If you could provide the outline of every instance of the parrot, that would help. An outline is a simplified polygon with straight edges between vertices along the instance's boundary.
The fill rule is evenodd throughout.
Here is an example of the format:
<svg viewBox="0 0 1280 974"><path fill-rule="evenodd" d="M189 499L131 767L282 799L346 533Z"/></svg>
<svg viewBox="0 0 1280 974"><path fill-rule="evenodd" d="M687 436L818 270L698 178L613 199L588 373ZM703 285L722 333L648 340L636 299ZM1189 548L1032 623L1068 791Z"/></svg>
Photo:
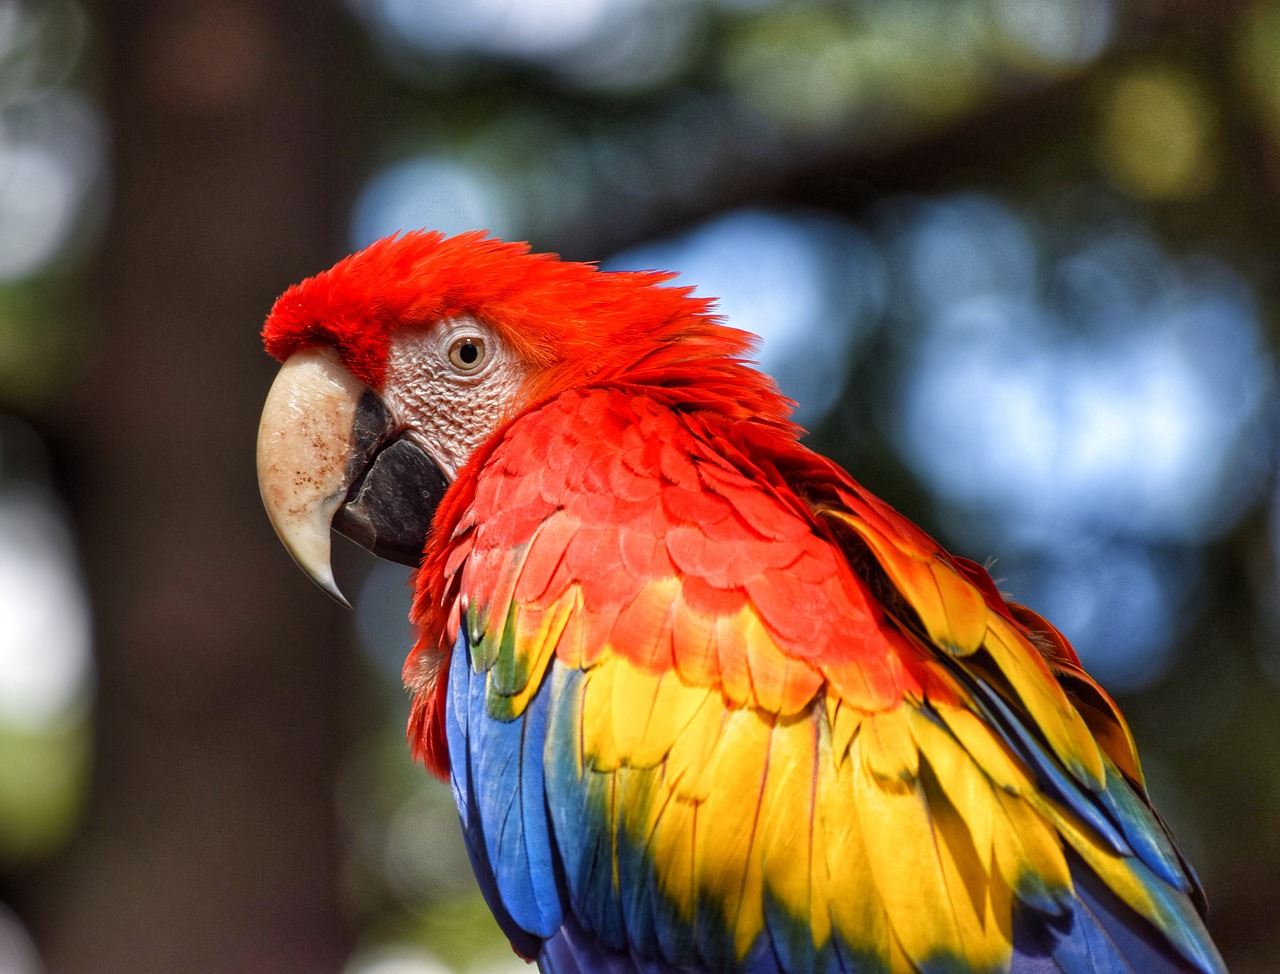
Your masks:
<svg viewBox="0 0 1280 974"><path fill-rule="evenodd" d="M471 865L488 907L516 953L546 974L876 974L1225 972L1206 925L1203 887L1150 800L1133 737L1122 713L1050 621L1002 595L986 568L948 551L832 461L803 445L791 402L752 361L756 339L717 317L713 303L661 271L606 271L477 231L450 236L427 230L394 233L282 292L264 322L265 350L282 364L266 396L257 441L257 476L268 518L299 568L343 603L331 566L332 532L415 570L404 681L411 700L407 735L413 756L451 787Z"/></svg>

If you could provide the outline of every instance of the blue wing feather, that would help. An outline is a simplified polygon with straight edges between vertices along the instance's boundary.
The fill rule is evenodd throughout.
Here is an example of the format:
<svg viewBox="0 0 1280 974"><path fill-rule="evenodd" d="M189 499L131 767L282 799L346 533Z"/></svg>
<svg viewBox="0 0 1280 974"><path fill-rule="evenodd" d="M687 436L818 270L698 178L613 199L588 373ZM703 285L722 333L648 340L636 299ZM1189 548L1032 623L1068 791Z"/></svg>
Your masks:
<svg viewBox="0 0 1280 974"><path fill-rule="evenodd" d="M647 857L648 849L644 844L637 842L624 842L618 844L618 889L624 892L621 898L625 902L626 931L629 942L644 956L660 956L661 952L656 925L653 896L656 883ZM623 767L614 776L619 795L614 800L625 802L636 785L635 777L639 773Z"/></svg>
<svg viewBox="0 0 1280 974"><path fill-rule="evenodd" d="M542 938L551 936L563 920L551 862L550 834L542 783L542 757L545 741L545 699L535 699L520 718L510 721L494 720L487 714L486 681L482 676L471 679L470 712L471 753L475 768L472 786L485 830L486 848L504 904L514 921L524 929Z"/></svg>
<svg viewBox="0 0 1280 974"><path fill-rule="evenodd" d="M548 698L546 694L538 694L525 712L521 737L520 766L520 821L528 871L535 893L535 905L540 922L536 930L545 937L555 931L563 921L563 891L560 883L561 871L555 867L553 838L545 793L544 759L548 721Z"/></svg>
<svg viewBox="0 0 1280 974"><path fill-rule="evenodd" d="M1065 772L1043 744L1017 717L995 689L954 666L953 671L966 685L987 720L1007 742L1038 774L1043 791L1064 803L1103 836L1117 853L1134 858L1132 868L1143 877L1143 884L1171 921L1163 937L1158 937L1148 922L1127 908L1108 912L1094 925L1108 934L1126 937L1125 929L1140 931L1139 942L1160 942L1164 948L1183 955L1183 965L1165 970L1186 970L1188 960L1195 969L1210 973L1224 970L1195 905L1199 890L1195 877L1182 869L1182 860L1159 822L1130 784L1109 767L1104 790L1098 793L1081 787ZM1085 883L1098 892L1106 889L1088 867L1079 862L1071 873L1078 888ZM1081 916L1080 901L1076 901L1075 916ZM1085 901L1086 914L1091 903Z"/></svg>
<svg viewBox="0 0 1280 974"><path fill-rule="evenodd" d="M629 950L615 950L607 946L596 936L583 930L570 916L556 935L546 942L538 963L543 974L675 974L679 971L688 974L699 974L704 970L698 967L678 968L659 961L644 958Z"/></svg>
<svg viewBox="0 0 1280 974"><path fill-rule="evenodd" d="M608 775L582 775L577 763L582 753L581 730L582 682L586 676L580 671L554 666L551 676L537 694L548 701L548 742L544 770L548 787L558 797L551 805L552 825L557 839L571 911L613 948L621 949L628 943L623 904L614 889L613 840L609 826L595 810L607 806L605 789L613 785Z"/></svg>
<svg viewBox="0 0 1280 974"><path fill-rule="evenodd" d="M446 737L450 750L452 788L460 814L468 853L482 893L503 930L519 953L532 957L538 953L542 940L555 932L562 920L543 788L542 761L546 729L546 704L531 706L522 720L506 723L487 717L484 676L473 673L462 635L451 663Z"/></svg>
<svg viewBox="0 0 1280 974"><path fill-rule="evenodd" d="M505 906L503 893L499 889L488 851L480 803L476 795L469 735L471 720L471 700L475 692L474 683L483 687L483 679L474 679L464 641L461 635L454 652L449 677L449 705L446 716L446 735L450 756L452 792L461 818L464 841L474 874L485 900L496 920L516 951L527 958L536 956L541 947L541 940L517 923Z"/></svg>
<svg viewBox="0 0 1280 974"><path fill-rule="evenodd" d="M1044 746L1011 711L999 694L981 681L968 678L965 682L984 707L990 722L999 729L1007 742L1041 774L1046 791L1061 799L1103 836L1118 854L1136 856L1167 884L1186 894L1197 890L1197 879L1186 870L1184 861L1170 841L1165 829L1148 806L1114 767L1107 765L1105 787L1098 792L1083 788L1068 775Z"/></svg>
<svg viewBox="0 0 1280 974"><path fill-rule="evenodd" d="M1193 874L1187 872L1183 860L1167 837L1166 831L1149 807L1114 767L1108 765L1106 789L1097 797L1110 816L1120 827L1137 856L1162 879L1172 887L1185 893L1191 893L1197 881Z"/></svg>
<svg viewBox="0 0 1280 974"><path fill-rule="evenodd" d="M1100 807L1098 794L1083 787L1063 769L1060 763L1013 712L997 691L982 681L964 673L962 678L991 725L1000 731L1002 737L1025 761L1039 773L1041 786L1045 792L1062 801L1100 834L1117 854L1131 856L1135 854L1122 834Z"/></svg>
<svg viewBox="0 0 1280 974"><path fill-rule="evenodd" d="M645 850L617 841L601 809L609 807L610 789L621 788L617 801L627 798L623 774L582 773L582 672L556 665L520 717L507 721L490 716L486 701L486 677L473 671L465 645L459 645L451 663L447 733L453 786L473 867L488 903L518 953L537 959L544 974L663 974L738 970L761 974L866 974L883 971L884 959L862 956L837 942L815 945L796 939L808 933L766 902L767 929L741 964L734 959L725 917L699 914L692 925L670 915ZM1146 884L1173 915L1186 918L1186 928L1171 932L1173 944L1125 905L1068 849L1077 894L1056 917L1025 903L1015 914L1011 974L1169 974L1193 970L1220 971L1220 962L1201 946L1202 929L1184 891L1195 882L1179 870L1180 859L1154 816L1135 806L1143 801L1118 774L1108 778L1108 796L1086 790L1069 778L1039 740L1027 732L997 693L973 681L985 716L1039 774L1046 788L1092 823L1101 820L1116 845L1151 868ZM718 943L721 955L707 954Z"/></svg>
<svg viewBox="0 0 1280 974"><path fill-rule="evenodd" d="M830 943L823 945L821 951L816 950L807 923L800 923L783 908L773 896L766 896L764 907L766 925L774 953L782 970L812 972L816 974L828 974L833 957Z"/></svg>
<svg viewBox="0 0 1280 974"><path fill-rule="evenodd" d="M1074 853L1068 853L1076 894L1073 910L1060 917L1050 917L1021 910L1014 919L1014 956L1010 974L1184 974L1193 969L1192 964L1146 921L1134 913L1085 866ZM1221 970L1213 959L1203 957L1196 966L1205 971Z"/></svg>

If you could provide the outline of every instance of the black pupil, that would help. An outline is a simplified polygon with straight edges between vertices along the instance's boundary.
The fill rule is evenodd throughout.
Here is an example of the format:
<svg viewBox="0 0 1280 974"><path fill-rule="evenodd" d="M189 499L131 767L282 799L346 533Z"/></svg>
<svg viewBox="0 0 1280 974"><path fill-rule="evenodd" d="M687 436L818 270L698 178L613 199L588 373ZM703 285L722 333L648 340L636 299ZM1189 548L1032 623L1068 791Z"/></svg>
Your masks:
<svg viewBox="0 0 1280 974"><path fill-rule="evenodd" d="M474 365L479 358L480 354L478 346L473 342L469 340L464 342L459 346L458 353L459 358L464 365Z"/></svg>

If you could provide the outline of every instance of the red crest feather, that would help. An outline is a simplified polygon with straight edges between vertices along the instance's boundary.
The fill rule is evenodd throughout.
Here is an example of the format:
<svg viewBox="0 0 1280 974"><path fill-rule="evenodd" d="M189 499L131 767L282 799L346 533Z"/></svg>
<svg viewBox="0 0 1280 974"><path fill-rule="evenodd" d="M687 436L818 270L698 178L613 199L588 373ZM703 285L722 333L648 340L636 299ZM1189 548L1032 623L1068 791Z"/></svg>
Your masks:
<svg viewBox="0 0 1280 974"><path fill-rule="evenodd" d="M716 385L723 372L723 393L758 418L782 420L791 409L769 380L740 364L753 348L753 336L720 324L711 311L711 300L691 296L691 288L662 286L674 275L658 272L602 272L592 264L562 261L552 254L532 253L526 243L501 241L480 230L448 238L437 232L416 231L384 238L282 293L269 315L262 332L268 352L282 361L297 350L319 344L335 346L350 372L375 389L384 379L389 341L394 332L460 316L473 316L500 330L525 359L537 367L530 394L535 397L590 380L624 379L660 385Z"/></svg>

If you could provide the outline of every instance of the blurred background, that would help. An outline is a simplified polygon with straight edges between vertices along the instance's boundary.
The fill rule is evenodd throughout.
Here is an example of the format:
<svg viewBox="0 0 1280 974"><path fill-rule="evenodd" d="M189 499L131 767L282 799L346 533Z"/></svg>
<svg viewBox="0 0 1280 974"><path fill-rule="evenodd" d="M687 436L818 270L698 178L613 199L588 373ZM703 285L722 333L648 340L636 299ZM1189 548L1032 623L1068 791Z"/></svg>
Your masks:
<svg viewBox="0 0 1280 974"><path fill-rule="evenodd" d="M448 791L408 760L398 670L409 645L407 574L342 546L336 570L357 611L341 613L293 567L262 514L252 471L257 415L274 371L256 333L276 293L352 250L398 228L481 229L612 268L668 267L764 339L760 360L797 402L811 442L958 551L992 566L1004 590L1056 621L1131 717L1156 800L1200 870L1210 895L1211 927L1236 974L1280 971L1280 614L1275 351L1280 274L1280 2L1251 0L0 0L0 974L118 971L436 974L522 970L488 918L467 869Z"/></svg>

